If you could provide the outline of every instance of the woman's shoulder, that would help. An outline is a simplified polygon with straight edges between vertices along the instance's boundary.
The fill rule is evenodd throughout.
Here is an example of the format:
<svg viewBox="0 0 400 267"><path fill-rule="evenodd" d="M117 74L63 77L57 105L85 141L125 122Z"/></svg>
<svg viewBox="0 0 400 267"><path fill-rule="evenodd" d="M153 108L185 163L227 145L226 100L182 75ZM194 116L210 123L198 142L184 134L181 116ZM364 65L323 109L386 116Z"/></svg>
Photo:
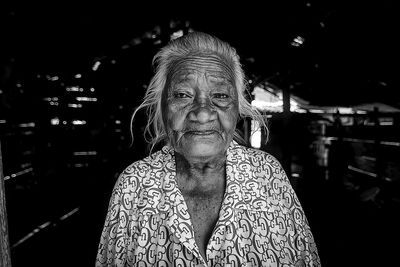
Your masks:
<svg viewBox="0 0 400 267"><path fill-rule="evenodd" d="M254 164L258 165L259 163L266 164L273 168L278 168L278 169L282 168L282 166L278 159L274 156L268 152L259 149L241 145L238 144L236 147L237 149L236 153L238 154L242 154L242 157L247 160Z"/></svg>
<svg viewBox="0 0 400 267"><path fill-rule="evenodd" d="M164 148L140 160L134 162L129 165L120 173L116 186L121 188L135 190L142 185L144 180L153 178L158 176L157 172L165 171L163 167L169 162L168 151L169 150Z"/></svg>
<svg viewBox="0 0 400 267"><path fill-rule="evenodd" d="M282 165L278 159L273 155L265 151L258 149L240 145L236 147L231 158L235 159L231 162L240 166L240 169L251 170L252 175L250 176L252 181L256 180L267 184L274 183L276 187L278 184L282 186L289 186L290 182Z"/></svg>
<svg viewBox="0 0 400 267"><path fill-rule="evenodd" d="M234 158L237 159L244 160L242 162L236 161L235 165L236 174L232 177L239 177L243 194L248 194L244 199L247 199L248 206L255 210L266 208L267 210L271 205L283 210L287 211L287 207L291 207L293 204L297 204L297 198L289 180L281 164L277 158L269 153L258 149L245 146L240 146L235 152L236 154Z"/></svg>

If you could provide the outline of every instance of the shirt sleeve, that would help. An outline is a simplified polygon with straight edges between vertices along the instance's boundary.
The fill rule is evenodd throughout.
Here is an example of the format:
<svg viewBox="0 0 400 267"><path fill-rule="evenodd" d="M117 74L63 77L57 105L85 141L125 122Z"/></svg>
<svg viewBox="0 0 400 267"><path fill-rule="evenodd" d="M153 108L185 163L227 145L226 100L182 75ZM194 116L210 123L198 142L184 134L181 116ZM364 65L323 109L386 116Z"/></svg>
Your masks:
<svg viewBox="0 0 400 267"><path fill-rule="evenodd" d="M115 185L111 196L105 221L98 248L98 250L95 267L99 267L124 266L126 259L126 250L127 222L126 220L127 216L126 211L124 211L122 200L122 193L123 175L121 175Z"/></svg>

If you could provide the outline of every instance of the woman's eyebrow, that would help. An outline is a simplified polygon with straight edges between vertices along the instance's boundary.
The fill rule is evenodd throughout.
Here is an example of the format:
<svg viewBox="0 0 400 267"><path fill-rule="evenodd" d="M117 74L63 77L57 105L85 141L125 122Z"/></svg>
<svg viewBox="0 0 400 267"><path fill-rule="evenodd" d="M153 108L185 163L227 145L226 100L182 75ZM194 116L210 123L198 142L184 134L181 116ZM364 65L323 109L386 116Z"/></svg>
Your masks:
<svg viewBox="0 0 400 267"><path fill-rule="evenodd" d="M211 85L219 88L220 89L224 89L231 90L229 89L233 88L233 84L228 80L226 79L222 79L224 80L211 80L209 81Z"/></svg>
<svg viewBox="0 0 400 267"><path fill-rule="evenodd" d="M207 77L210 82L218 84L227 84L231 85L232 83L230 79L223 74L225 73L217 73L215 74L208 74Z"/></svg>
<svg viewBox="0 0 400 267"><path fill-rule="evenodd" d="M221 80L217 81L210 81L211 83L215 85L222 86L230 87L232 84L227 80Z"/></svg>

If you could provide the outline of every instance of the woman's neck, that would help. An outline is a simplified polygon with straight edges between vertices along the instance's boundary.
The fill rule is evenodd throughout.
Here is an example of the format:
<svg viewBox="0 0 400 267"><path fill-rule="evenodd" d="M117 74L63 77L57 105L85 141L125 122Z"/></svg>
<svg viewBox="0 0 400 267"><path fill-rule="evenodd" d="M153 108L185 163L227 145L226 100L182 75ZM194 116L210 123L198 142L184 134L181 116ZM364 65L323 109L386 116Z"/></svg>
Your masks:
<svg viewBox="0 0 400 267"><path fill-rule="evenodd" d="M180 154L176 153L176 165L177 181L180 189L185 193L192 195L207 195L212 194L216 190L220 191L225 185L225 169L226 157L218 157L218 158L189 161Z"/></svg>

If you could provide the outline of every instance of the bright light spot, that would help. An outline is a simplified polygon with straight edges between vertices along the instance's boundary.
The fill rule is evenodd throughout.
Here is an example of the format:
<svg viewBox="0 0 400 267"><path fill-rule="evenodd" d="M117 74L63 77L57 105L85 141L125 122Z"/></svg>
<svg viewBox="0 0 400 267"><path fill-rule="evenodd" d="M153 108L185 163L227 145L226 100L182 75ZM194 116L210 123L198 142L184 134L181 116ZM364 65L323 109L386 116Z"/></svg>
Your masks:
<svg viewBox="0 0 400 267"><path fill-rule="evenodd" d="M12 178L25 174L29 173L33 171L33 168L29 168L25 169L21 171L11 174L11 178Z"/></svg>
<svg viewBox="0 0 400 267"><path fill-rule="evenodd" d="M35 123L33 122L29 122L31 123L23 123L18 125L19 127L24 128L31 127L35 127Z"/></svg>
<svg viewBox="0 0 400 267"><path fill-rule="evenodd" d="M93 92L95 91L95 88L92 87L91 89L90 87L90 91Z"/></svg>
<svg viewBox="0 0 400 267"><path fill-rule="evenodd" d="M97 100L97 98L85 97L76 97L76 100L79 101L83 101L96 102Z"/></svg>
<svg viewBox="0 0 400 267"><path fill-rule="evenodd" d="M96 61L93 66L92 69L93 71L97 71L97 70L101 63L100 61Z"/></svg>
<svg viewBox="0 0 400 267"><path fill-rule="evenodd" d="M82 108L82 104L68 104L68 107L75 108Z"/></svg>
<svg viewBox="0 0 400 267"><path fill-rule="evenodd" d="M261 128L258 122L259 121L253 120L251 122L251 135L250 139L251 143L251 146L255 148L260 148L261 146Z"/></svg>
<svg viewBox="0 0 400 267"><path fill-rule="evenodd" d="M74 77L78 79L82 77L82 75L80 74L76 74Z"/></svg>
<svg viewBox="0 0 400 267"><path fill-rule="evenodd" d="M173 40L178 38L182 36L183 36L183 30L179 30L175 32L171 34L171 35L170 39Z"/></svg>
<svg viewBox="0 0 400 267"><path fill-rule="evenodd" d="M260 109L264 109L278 107L282 107L283 103L284 102L280 100L273 102L267 102L259 100L253 100L251 104L256 107Z"/></svg>
<svg viewBox="0 0 400 267"><path fill-rule="evenodd" d="M60 221L62 221L66 219L78 211L79 211L80 208L78 208L80 207L76 208L64 215L59 218Z"/></svg>
<svg viewBox="0 0 400 267"><path fill-rule="evenodd" d="M295 37L293 41L291 43L292 46L294 46L298 47L304 43L305 39L303 37L299 36L298 36L296 37Z"/></svg>
<svg viewBox="0 0 400 267"><path fill-rule="evenodd" d="M74 125L85 125L86 123L86 121L84 120L73 120L72 123Z"/></svg>
<svg viewBox="0 0 400 267"><path fill-rule="evenodd" d="M283 112L283 102L282 100L278 100L274 102L267 102L259 100L253 100L251 103L251 105L261 110L264 110L276 112ZM293 112L302 112L301 110L299 111L298 104L294 100L290 100L290 111Z"/></svg>
<svg viewBox="0 0 400 267"><path fill-rule="evenodd" d="M59 118L55 117L56 118L52 118L51 121L51 125L59 125L60 121Z"/></svg>
<svg viewBox="0 0 400 267"><path fill-rule="evenodd" d="M21 83L17 83L16 86L17 87L19 88L22 87Z"/></svg>
<svg viewBox="0 0 400 267"><path fill-rule="evenodd" d="M45 76L47 80L52 81L56 81L60 79L59 76L55 76L47 75ZM39 79L39 76L38 77Z"/></svg>
<svg viewBox="0 0 400 267"><path fill-rule="evenodd" d="M279 92L275 94L269 92L260 87L256 86L253 91L253 94L255 97L251 104L258 109L267 111L278 112L283 112L283 97L281 92ZM290 111L292 112L296 112L300 109L299 104L299 103L292 98L290 100Z"/></svg>
<svg viewBox="0 0 400 267"><path fill-rule="evenodd" d="M47 98L43 98L43 100L51 102L49 101L58 101L58 97L45 97Z"/></svg>
<svg viewBox="0 0 400 267"><path fill-rule="evenodd" d="M71 87L66 87L66 91L73 91L77 92L81 90L80 89L78 86L69 86Z"/></svg>
<svg viewBox="0 0 400 267"><path fill-rule="evenodd" d="M338 110L339 113L342 114L352 114L354 113L352 108L339 107Z"/></svg>
<svg viewBox="0 0 400 267"><path fill-rule="evenodd" d="M63 124L66 125L67 123L67 121L63 121Z"/></svg>
<svg viewBox="0 0 400 267"><path fill-rule="evenodd" d="M312 113L325 113L325 111L324 110L314 109L309 109L309 112Z"/></svg>
<svg viewBox="0 0 400 267"><path fill-rule="evenodd" d="M121 124L121 121L120 120L116 120L115 123L117 124Z"/></svg>
<svg viewBox="0 0 400 267"><path fill-rule="evenodd" d="M359 114L367 114L367 111L359 110L357 110L356 113Z"/></svg>
<svg viewBox="0 0 400 267"><path fill-rule="evenodd" d="M116 62L116 60L111 60L111 64L115 64Z"/></svg>
<svg viewBox="0 0 400 267"><path fill-rule="evenodd" d="M81 163L77 163L73 165L75 166L73 167L79 167L77 168L81 167L85 167L86 165Z"/></svg>
<svg viewBox="0 0 400 267"><path fill-rule="evenodd" d="M0 123L6 123L6 120L0 120Z"/></svg>
<svg viewBox="0 0 400 267"><path fill-rule="evenodd" d="M393 122L393 118L387 117L381 117L383 118L379 118L379 124L383 126L389 126L394 124Z"/></svg>

